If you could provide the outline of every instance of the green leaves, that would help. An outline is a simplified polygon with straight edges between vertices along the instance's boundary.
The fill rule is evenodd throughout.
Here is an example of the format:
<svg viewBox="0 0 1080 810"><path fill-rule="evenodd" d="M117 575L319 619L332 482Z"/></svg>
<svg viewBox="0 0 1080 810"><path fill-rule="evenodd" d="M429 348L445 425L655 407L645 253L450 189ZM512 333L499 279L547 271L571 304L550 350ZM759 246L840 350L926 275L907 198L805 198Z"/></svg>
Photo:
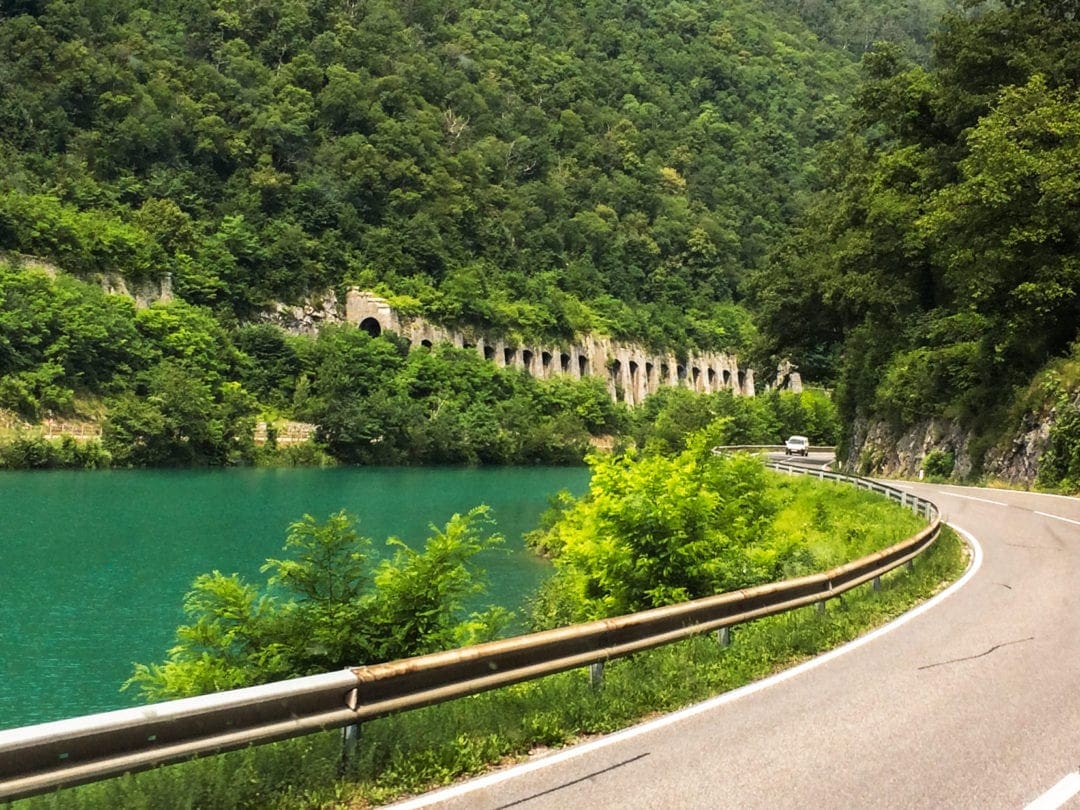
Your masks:
<svg viewBox="0 0 1080 810"><path fill-rule="evenodd" d="M465 607L484 592L484 580L475 558L501 544L487 507L479 506L462 515L456 513L442 529L435 527L421 552L392 537L386 542L395 552L376 564L371 539L358 534L352 517L340 511L321 523L309 514L289 526L285 547L291 556L268 560L261 570L270 573L264 590L216 571L197 577L183 604L188 623L178 628L176 642L161 665L137 665L125 688L136 685L148 700L185 696L416 655L490 637L509 622L511 615L500 608L465 616Z"/></svg>
<svg viewBox="0 0 1080 810"><path fill-rule="evenodd" d="M563 512L541 543L555 553L556 579L549 589L565 588L576 619L617 615L751 584L765 574L746 555L746 547L755 541L772 508L765 494L763 467L752 457L716 457L696 445L706 443L700 435L690 449L674 457L654 456L592 457L593 476L588 496Z"/></svg>

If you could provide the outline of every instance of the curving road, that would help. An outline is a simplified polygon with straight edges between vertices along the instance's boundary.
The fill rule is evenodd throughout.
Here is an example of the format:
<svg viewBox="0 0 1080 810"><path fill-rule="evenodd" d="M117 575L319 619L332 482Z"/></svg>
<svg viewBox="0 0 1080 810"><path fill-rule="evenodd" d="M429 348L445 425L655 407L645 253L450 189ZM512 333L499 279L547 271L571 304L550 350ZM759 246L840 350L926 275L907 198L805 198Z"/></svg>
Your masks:
<svg viewBox="0 0 1080 810"><path fill-rule="evenodd" d="M904 486L938 503L950 524L971 536L975 550L972 567L958 585L884 629L835 652L773 678L664 718L400 805L406 807L485 808L863 808L1080 808L1080 499L1008 491L910 483Z"/></svg>

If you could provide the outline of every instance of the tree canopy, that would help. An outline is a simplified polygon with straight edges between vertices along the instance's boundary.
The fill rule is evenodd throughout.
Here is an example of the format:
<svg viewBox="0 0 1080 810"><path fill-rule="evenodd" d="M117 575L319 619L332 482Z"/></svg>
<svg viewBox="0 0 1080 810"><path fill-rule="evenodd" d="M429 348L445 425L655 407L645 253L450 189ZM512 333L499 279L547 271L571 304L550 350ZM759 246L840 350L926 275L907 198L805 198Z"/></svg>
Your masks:
<svg viewBox="0 0 1080 810"><path fill-rule="evenodd" d="M775 355L797 356L820 377L835 377L846 422L859 415L885 417L902 426L927 416L947 415L985 432L1002 419L1020 389L1045 362L1070 352L1080 314L1077 213L1080 202L1080 21L1072 4L1015 0L1001 4L967 2L968 11L946 17L928 68L907 62L894 46L879 46L863 58L863 76L850 129L834 143L825 185L798 226L751 283L767 346Z"/></svg>
<svg viewBox="0 0 1080 810"><path fill-rule="evenodd" d="M737 298L742 272L760 265L816 180L814 148L841 130L860 40L893 35L918 52L941 0L896 5L888 0L851 0L841 9L784 0L692 4L656 0L534 4L511 0L479 5L370 2L166 2L59 0L10 5L0 16L0 148L7 171L0 180L0 247L46 257L75 272L118 271L133 277L170 272L184 300L243 317L271 302L353 282L416 298L433 318L563 336L586 329L672 345L737 343L712 305Z"/></svg>

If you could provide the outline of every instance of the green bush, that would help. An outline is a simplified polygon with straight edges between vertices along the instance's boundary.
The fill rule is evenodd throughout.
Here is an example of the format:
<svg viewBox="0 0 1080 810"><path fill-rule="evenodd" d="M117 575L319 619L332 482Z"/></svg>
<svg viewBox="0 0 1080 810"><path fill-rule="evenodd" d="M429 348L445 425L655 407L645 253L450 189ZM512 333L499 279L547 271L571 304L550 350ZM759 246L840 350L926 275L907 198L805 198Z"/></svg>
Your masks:
<svg viewBox="0 0 1080 810"><path fill-rule="evenodd" d="M923 464L923 468L927 476L932 480L945 480L952 476L955 465L955 455L952 451L933 450L926 455Z"/></svg>
<svg viewBox="0 0 1080 810"><path fill-rule="evenodd" d="M1058 402L1056 419L1050 431L1048 445L1039 460L1039 470L1036 482L1039 486L1049 488L1059 488L1069 491L1080 490L1080 409L1063 397Z"/></svg>
<svg viewBox="0 0 1080 810"><path fill-rule="evenodd" d="M575 502L562 497L545 520L548 524L530 535L529 542L554 558L555 574L532 602L535 627L618 615L818 571L884 547L918 530L920 520L892 503L845 486L822 486L820 482L769 475L757 457L741 454L718 456L708 451L727 424L723 418L709 431L702 431L689 439L689 448L674 456L632 454L590 458L593 473L588 494Z"/></svg>
<svg viewBox="0 0 1080 810"><path fill-rule="evenodd" d="M92 469L109 467L112 461L111 456L97 440L81 442L68 435L51 440L35 436L18 436L13 440L0 446L0 468L15 469Z"/></svg>
<svg viewBox="0 0 1080 810"><path fill-rule="evenodd" d="M480 506L463 515L455 514L442 530L433 526L423 551L414 551L394 537L386 542L396 550L391 557L375 562L372 539L358 535L351 517L340 511L321 523L308 514L289 526L285 547L291 556L267 560L262 570L271 573L263 590L234 575L213 572L197 576L183 603L189 623L178 628L176 642L161 665L139 664L125 687L137 686L146 698L156 700L200 694L427 653L487 638L509 620L505 610L493 609L485 614L464 615L464 600L483 591L483 573L475 563L476 554L499 544L503 538L491 532L488 508Z"/></svg>

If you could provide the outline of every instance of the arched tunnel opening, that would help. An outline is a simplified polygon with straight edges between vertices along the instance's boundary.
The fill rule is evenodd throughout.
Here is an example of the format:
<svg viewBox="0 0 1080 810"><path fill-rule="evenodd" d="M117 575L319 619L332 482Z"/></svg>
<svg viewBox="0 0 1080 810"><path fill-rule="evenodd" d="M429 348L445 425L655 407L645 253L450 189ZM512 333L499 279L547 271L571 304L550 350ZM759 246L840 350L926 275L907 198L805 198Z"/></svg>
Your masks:
<svg viewBox="0 0 1080 810"><path fill-rule="evenodd" d="M369 317L362 320L359 325L359 329L365 331L372 337L380 337L382 330L382 326L376 318L372 317Z"/></svg>

